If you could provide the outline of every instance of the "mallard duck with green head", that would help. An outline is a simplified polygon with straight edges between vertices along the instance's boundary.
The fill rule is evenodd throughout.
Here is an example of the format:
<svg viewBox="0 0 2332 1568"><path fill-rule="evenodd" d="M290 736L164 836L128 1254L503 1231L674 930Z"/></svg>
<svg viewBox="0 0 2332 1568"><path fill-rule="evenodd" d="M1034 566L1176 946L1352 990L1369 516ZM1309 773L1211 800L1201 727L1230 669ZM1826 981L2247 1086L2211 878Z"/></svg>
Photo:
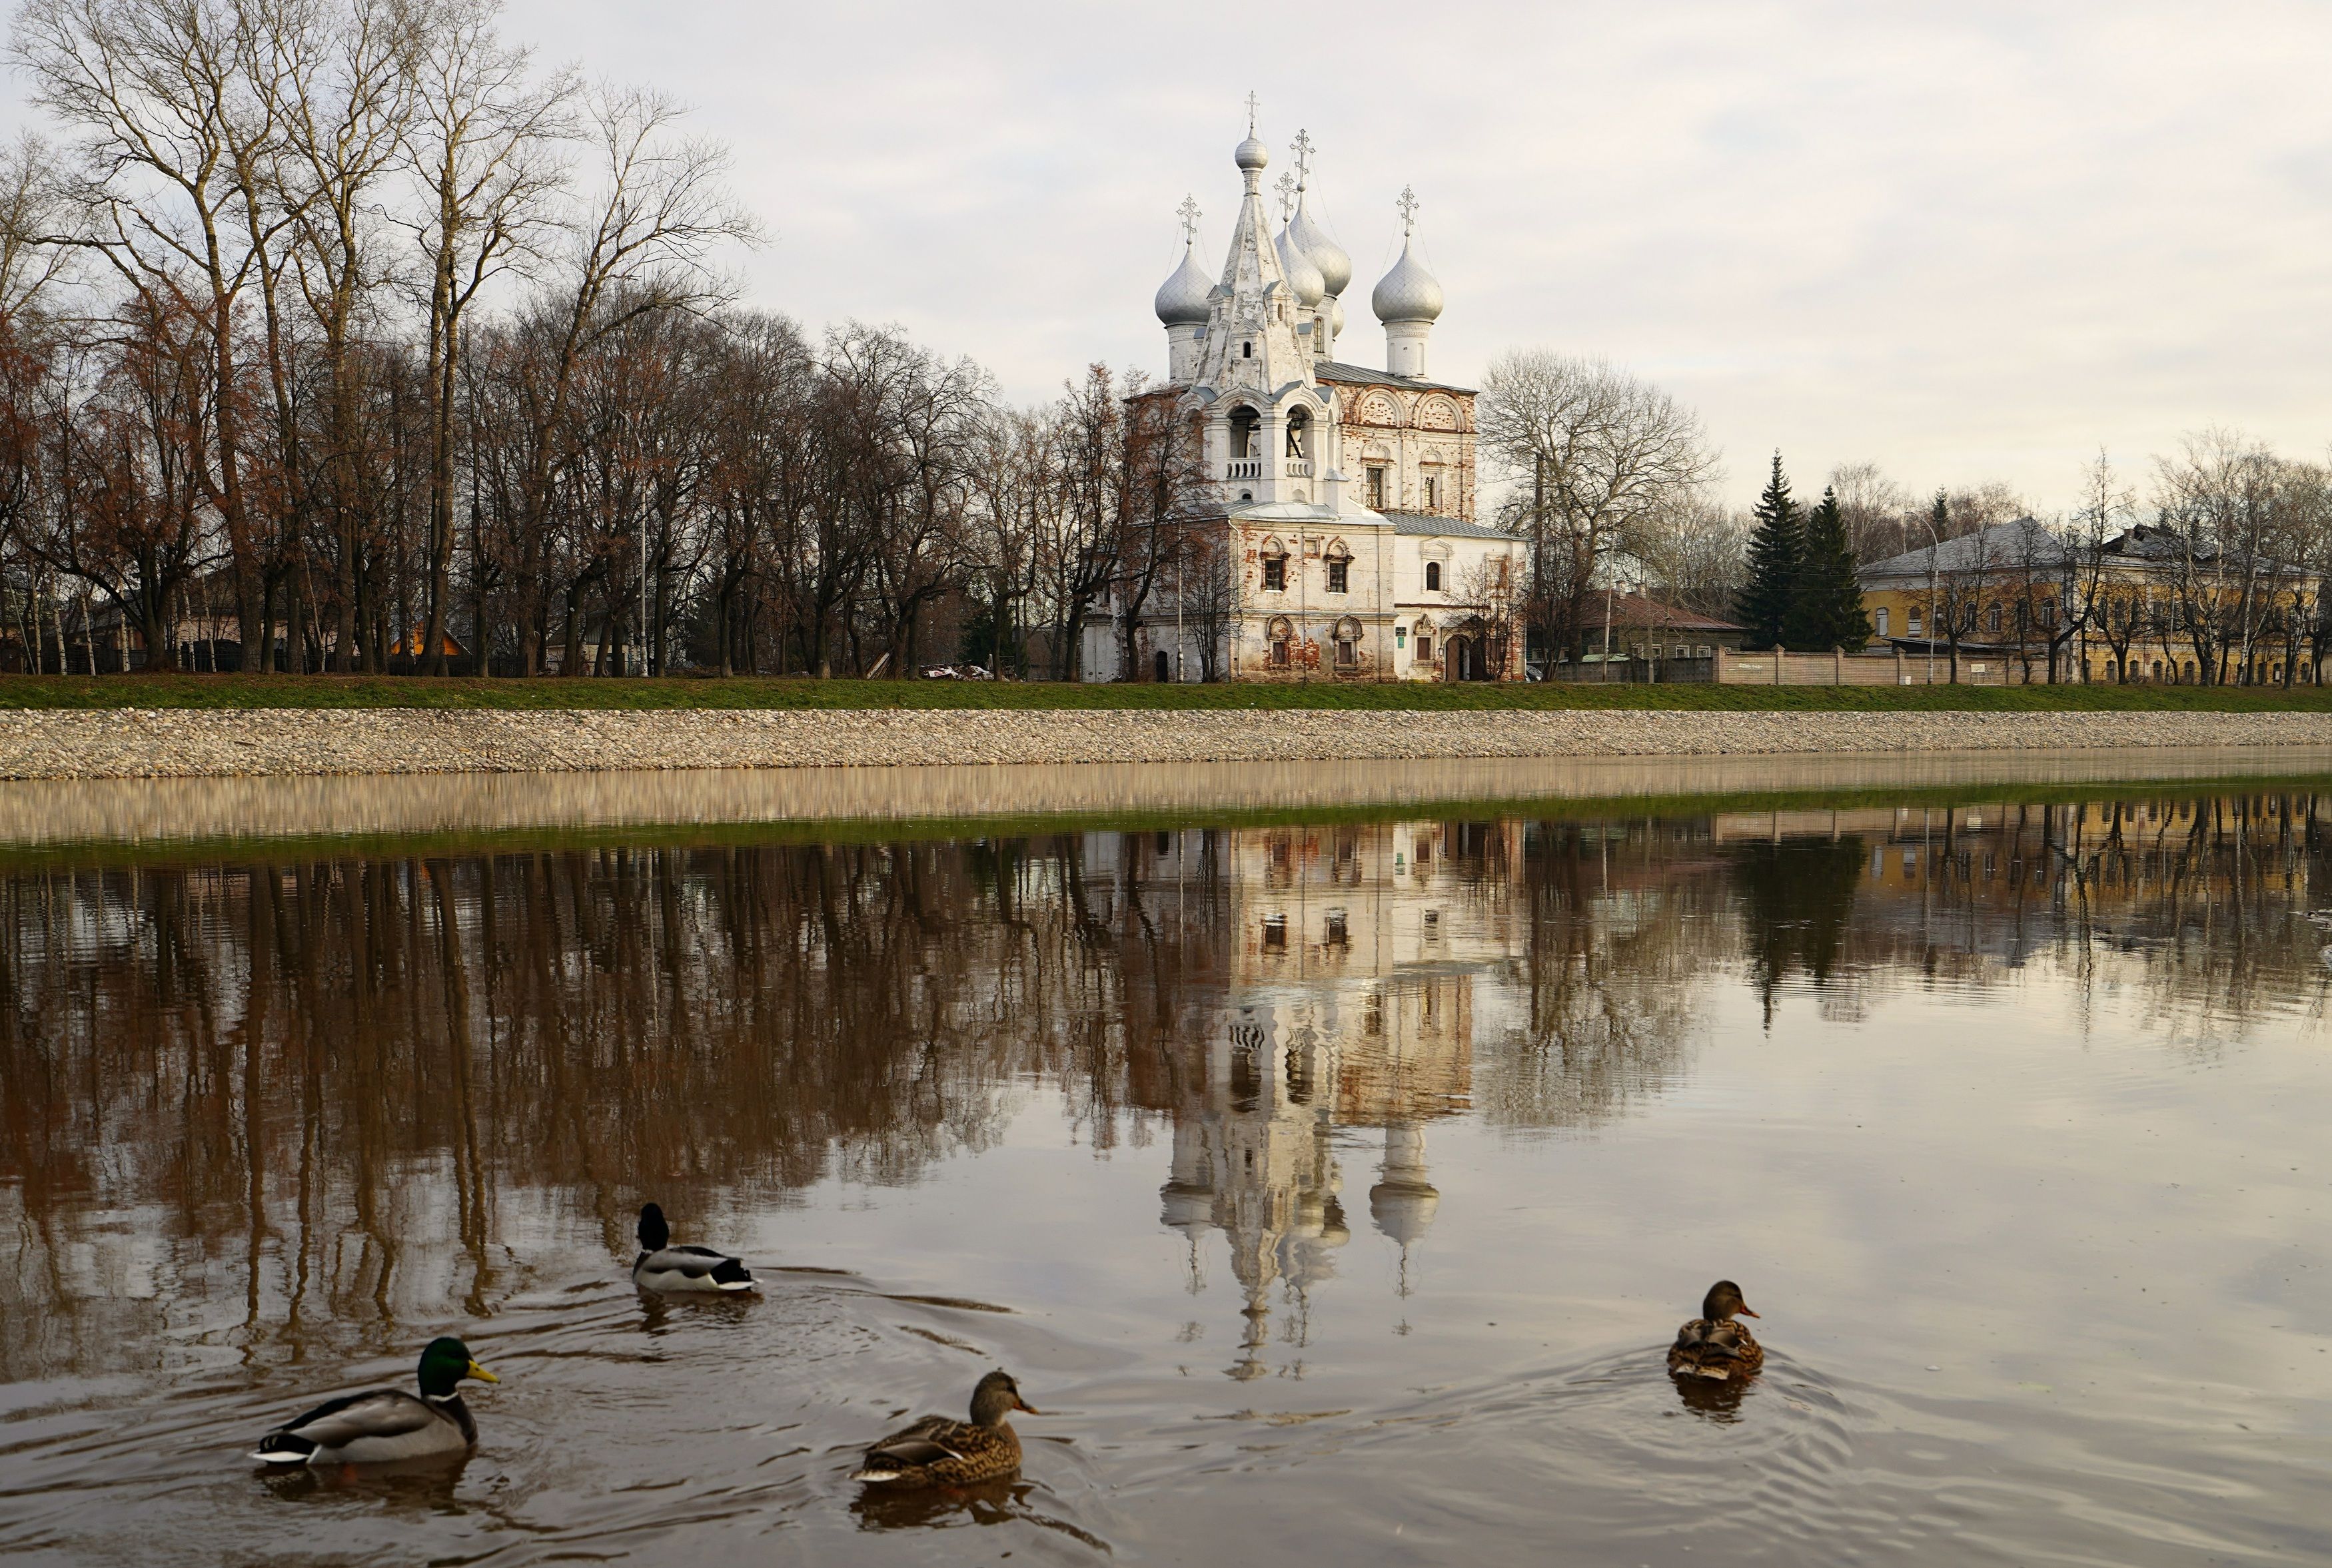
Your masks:
<svg viewBox="0 0 2332 1568"><path fill-rule="evenodd" d="M1020 1441L1007 1419L1010 1412L1042 1413L1023 1402L1015 1380L1000 1368L983 1376L971 1397L969 1423L940 1416L929 1416L873 1445L852 1480L898 1487L967 1485L1009 1477L1018 1470L1022 1455Z"/></svg>
<svg viewBox="0 0 2332 1568"><path fill-rule="evenodd" d="M447 1457L466 1453L478 1440L475 1421L459 1395L458 1384L466 1378L492 1383L500 1381L473 1359L461 1339L441 1336L422 1353L417 1370L419 1397L398 1390L378 1390L330 1400L264 1436L253 1458L270 1466L362 1464Z"/></svg>
<svg viewBox="0 0 2332 1568"><path fill-rule="evenodd" d="M1764 1353L1749 1330L1736 1319L1761 1316L1747 1307L1739 1287L1731 1280L1720 1280L1711 1287L1702 1304L1701 1316L1682 1325L1668 1354L1667 1365L1671 1373L1723 1381L1748 1378L1762 1367Z"/></svg>
<svg viewBox="0 0 2332 1568"><path fill-rule="evenodd" d="M756 1289L755 1278L741 1260L703 1247L671 1244L670 1228L658 1204L650 1202L641 1209L637 1230L641 1250L633 1269L634 1282L641 1288L663 1292L709 1291L744 1291Z"/></svg>

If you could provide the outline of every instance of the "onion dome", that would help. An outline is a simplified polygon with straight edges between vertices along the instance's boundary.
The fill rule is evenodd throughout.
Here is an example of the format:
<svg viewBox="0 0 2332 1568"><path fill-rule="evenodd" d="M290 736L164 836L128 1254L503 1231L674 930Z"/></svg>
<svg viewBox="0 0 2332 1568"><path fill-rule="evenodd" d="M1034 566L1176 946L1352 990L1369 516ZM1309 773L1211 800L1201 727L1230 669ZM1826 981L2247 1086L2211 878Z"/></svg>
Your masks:
<svg viewBox="0 0 2332 1568"><path fill-rule="evenodd" d="M1412 240L1405 239L1403 252L1391 270L1377 284L1371 295L1372 310L1381 323L1435 321L1444 308L1444 294L1438 282L1414 256Z"/></svg>
<svg viewBox="0 0 2332 1568"><path fill-rule="evenodd" d="M1235 164L1241 170L1247 172L1260 172L1269 164L1269 147L1254 135L1251 128L1248 135L1235 149Z"/></svg>
<svg viewBox="0 0 2332 1568"><path fill-rule="evenodd" d="M1283 228L1276 242L1276 248L1283 272L1300 306L1306 309L1318 307L1325 294L1325 284L1321 269L1314 263L1303 246L1294 239L1291 228Z"/></svg>
<svg viewBox="0 0 2332 1568"><path fill-rule="evenodd" d="M1161 284L1154 299L1154 309L1161 322L1167 327L1204 325L1210 316L1209 299L1216 285L1197 265L1193 246L1186 242L1185 255L1179 268Z"/></svg>
<svg viewBox="0 0 2332 1568"><path fill-rule="evenodd" d="M1339 297L1351 281L1352 270L1350 257L1309 212L1308 202L1299 196L1299 205L1286 231L1323 275L1325 296Z"/></svg>
<svg viewBox="0 0 2332 1568"><path fill-rule="evenodd" d="M1339 299L1331 296L1327 300L1329 308L1329 318L1332 332L1340 337L1345 328L1345 312Z"/></svg>

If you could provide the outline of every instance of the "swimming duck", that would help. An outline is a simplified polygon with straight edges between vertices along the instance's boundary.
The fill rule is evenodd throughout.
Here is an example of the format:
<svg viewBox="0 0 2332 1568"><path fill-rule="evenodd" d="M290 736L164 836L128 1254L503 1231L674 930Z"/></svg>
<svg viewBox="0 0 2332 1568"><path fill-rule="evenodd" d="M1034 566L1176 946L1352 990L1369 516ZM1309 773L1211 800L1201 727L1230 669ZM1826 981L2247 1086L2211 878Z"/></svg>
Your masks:
<svg viewBox="0 0 2332 1568"><path fill-rule="evenodd" d="M378 1390L330 1400L264 1436L252 1458L269 1465L316 1465L370 1463L465 1454L477 1441L476 1422L458 1394L458 1383L465 1378L492 1383L500 1381L473 1358L461 1339L441 1336L423 1351L417 1370L420 1397L397 1390Z"/></svg>
<svg viewBox="0 0 2332 1568"><path fill-rule="evenodd" d="M671 1246L669 1227L658 1204L649 1202L641 1211L636 1232L642 1250L631 1273L636 1286L656 1291L743 1291L756 1288L754 1278L741 1260L700 1246Z"/></svg>
<svg viewBox="0 0 2332 1568"><path fill-rule="evenodd" d="M1000 1369L984 1375L972 1394L969 1424L941 1416L929 1416L873 1445L852 1480L897 1487L965 1485L1004 1478L1016 1473L1021 1461L1021 1442L1006 1419L1009 1412L1043 1413L1024 1403L1014 1378Z"/></svg>
<svg viewBox="0 0 2332 1568"><path fill-rule="evenodd" d="M1712 1286L1705 1297L1700 1316L1682 1325L1666 1359L1670 1373L1717 1380L1745 1379L1760 1370L1764 1354L1748 1329L1735 1319L1739 1316L1760 1316L1747 1307L1738 1286L1730 1280L1720 1280Z"/></svg>

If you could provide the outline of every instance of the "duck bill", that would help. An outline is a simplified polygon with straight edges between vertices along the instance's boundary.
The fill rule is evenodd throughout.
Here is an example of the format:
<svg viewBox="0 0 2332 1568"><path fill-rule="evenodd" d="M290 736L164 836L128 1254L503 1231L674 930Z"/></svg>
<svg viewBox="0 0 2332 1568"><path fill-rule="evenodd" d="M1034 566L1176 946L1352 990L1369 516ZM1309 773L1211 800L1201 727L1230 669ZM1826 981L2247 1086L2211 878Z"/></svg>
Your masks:
<svg viewBox="0 0 2332 1568"><path fill-rule="evenodd" d="M1041 1415L1045 1413L1016 1397L1014 1408L1020 1412L1035 1415Z"/></svg>
<svg viewBox="0 0 2332 1568"><path fill-rule="evenodd" d="M1759 1314L1743 1306L1736 1309L1736 1316L1754 1318L1761 1317Z"/></svg>
<svg viewBox="0 0 2332 1568"><path fill-rule="evenodd" d="M499 1380L497 1376L473 1360L468 1363L465 1375L469 1378L490 1383L498 1383Z"/></svg>

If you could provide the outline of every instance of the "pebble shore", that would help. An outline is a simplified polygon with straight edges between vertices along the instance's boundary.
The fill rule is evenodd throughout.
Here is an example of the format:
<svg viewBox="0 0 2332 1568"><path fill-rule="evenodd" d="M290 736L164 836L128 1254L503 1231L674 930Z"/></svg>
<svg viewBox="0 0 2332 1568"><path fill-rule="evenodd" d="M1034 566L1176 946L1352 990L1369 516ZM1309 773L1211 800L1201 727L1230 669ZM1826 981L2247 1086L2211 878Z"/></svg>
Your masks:
<svg viewBox="0 0 2332 1568"><path fill-rule="evenodd" d="M1032 764L1261 762L1996 751L2106 747L2245 747L2332 746L2332 713L2174 712L1515 712L1009 710L876 710L443 711L387 709L211 709L0 710L0 778L46 780Z"/></svg>

